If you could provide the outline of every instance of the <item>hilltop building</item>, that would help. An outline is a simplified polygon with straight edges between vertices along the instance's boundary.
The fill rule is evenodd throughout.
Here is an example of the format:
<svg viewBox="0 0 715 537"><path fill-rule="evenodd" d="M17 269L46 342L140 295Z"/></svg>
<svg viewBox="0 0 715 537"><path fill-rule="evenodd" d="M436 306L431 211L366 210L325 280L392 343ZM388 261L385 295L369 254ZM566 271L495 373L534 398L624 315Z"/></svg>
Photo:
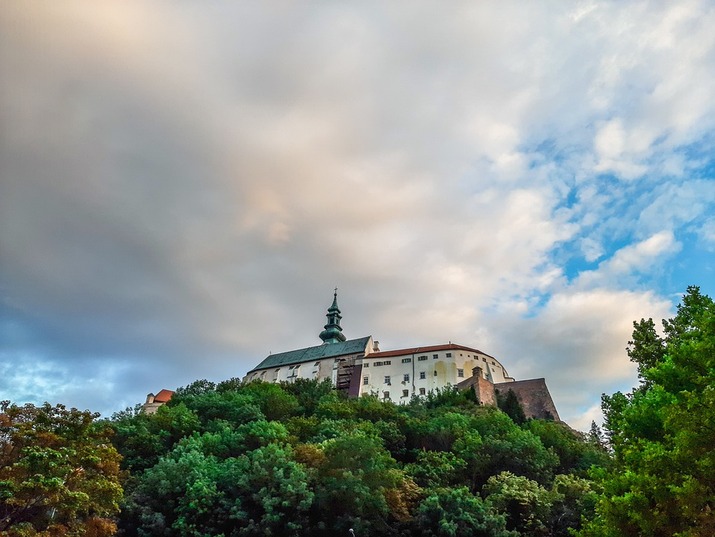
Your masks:
<svg viewBox="0 0 715 537"><path fill-rule="evenodd" d="M481 404L495 405L497 392L513 390L528 417L560 419L543 378L518 381L509 375L505 367L495 358L477 349L452 343L430 346L381 351L371 335L348 341L340 324L342 316L338 306L336 288L333 301L326 314L327 322L319 336L323 343L316 346L269 355L245 375L243 382L258 380L269 382L293 381L298 378L323 380L328 379L338 388L355 397L365 394L375 394L382 399L400 403L408 402L413 396L423 396L432 391L450 386L474 390Z"/></svg>
<svg viewBox="0 0 715 537"><path fill-rule="evenodd" d="M171 390L165 389L161 389L155 396L152 392L148 394L145 402L142 406L142 410L147 414L153 414L157 411L159 407L168 402L172 397L175 392Z"/></svg>

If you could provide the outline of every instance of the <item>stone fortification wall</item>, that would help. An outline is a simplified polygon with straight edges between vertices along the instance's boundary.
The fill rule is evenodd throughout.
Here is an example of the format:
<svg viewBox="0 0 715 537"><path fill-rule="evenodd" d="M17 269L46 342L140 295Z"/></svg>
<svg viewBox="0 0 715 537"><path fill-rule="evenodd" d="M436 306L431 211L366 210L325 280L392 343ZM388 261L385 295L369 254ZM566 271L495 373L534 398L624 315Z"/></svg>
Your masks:
<svg viewBox="0 0 715 537"><path fill-rule="evenodd" d="M479 402L484 405L497 406L496 392L498 391L505 396L509 390L513 391L522 407L527 418L560 420L557 410L545 382L544 378L524 380L493 384L489 380L485 379L481 368L475 368L471 377L458 384L458 389L473 389Z"/></svg>
<svg viewBox="0 0 715 537"><path fill-rule="evenodd" d="M473 369L471 378L466 379L457 385L458 389L472 389L475 393L479 402L484 405L493 406L497 406L496 396L493 383L486 379L483 375L482 369L478 367Z"/></svg>
<svg viewBox="0 0 715 537"><path fill-rule="evenodd" d="M495 384L494 388L505 395L510 390L514 392L527 417L543 419L553 419L559 421L560 419L554 403L545 382L545 378L540 378Z"/></svg>

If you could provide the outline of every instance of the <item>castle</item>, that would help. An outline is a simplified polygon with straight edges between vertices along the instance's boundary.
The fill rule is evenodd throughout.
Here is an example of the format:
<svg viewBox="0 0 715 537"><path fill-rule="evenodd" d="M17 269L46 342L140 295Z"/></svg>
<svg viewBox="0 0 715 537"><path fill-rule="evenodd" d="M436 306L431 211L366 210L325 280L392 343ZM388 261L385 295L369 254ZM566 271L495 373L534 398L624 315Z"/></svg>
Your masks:
<svg viewBox="0 0 715 537"><path fill-rule="evenodd" d="M518 381L509 375L505 367L495 358L477 349L452 343L385 351L380 351L378 342L370 336L347 340L340 323L342 316L337 301L337 288L332 303L326 312L327 322L319 336L323 344L270 355L246 374L242 381L290 382L298 378L322 380L328 379L339 389L354 397L372 393L384 400L405 404L413 397L424 396L431 391L453 386L464 389L473 389L481 404L495 405L497 393L512 391L520 402L527 417L559 419L554 403L543 378Z"/></svg>

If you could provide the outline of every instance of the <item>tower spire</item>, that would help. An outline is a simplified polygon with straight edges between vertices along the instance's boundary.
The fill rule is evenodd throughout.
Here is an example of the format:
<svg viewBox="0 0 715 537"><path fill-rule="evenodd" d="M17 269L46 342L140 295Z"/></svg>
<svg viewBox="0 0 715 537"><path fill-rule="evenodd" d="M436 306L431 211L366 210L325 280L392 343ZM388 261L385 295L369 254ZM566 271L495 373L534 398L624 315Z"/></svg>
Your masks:
<svg viewBox="0 0 715 537"><path fill-rule="evenodd" d="M340 325L341 313L337 303L337 286L334 291L334 298L332 304L328 309L326 315L327 319L327 323L324 327L324 330L318 335L325 344L346 341L346 336L342 332L342 328Z"/></svg>

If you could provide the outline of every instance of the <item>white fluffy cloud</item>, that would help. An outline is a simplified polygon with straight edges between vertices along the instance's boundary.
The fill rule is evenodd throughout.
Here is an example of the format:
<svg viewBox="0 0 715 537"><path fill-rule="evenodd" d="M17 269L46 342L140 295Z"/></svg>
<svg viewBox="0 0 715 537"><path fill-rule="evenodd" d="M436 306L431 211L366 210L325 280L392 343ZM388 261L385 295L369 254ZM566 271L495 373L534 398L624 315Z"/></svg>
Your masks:
<svg viewBox="0 0 715 537"><path fill-rule="evenodd" d="M587 291L568 290L552 295L539 314L531 318L515 318L511 316L502 316L491 319L492 331L503 336L490 343L508 365L510 373L518 378L545 377L554 398L560 405L562 419L586 429L594 417L592 407L602 393L610 393L616 389L629 390L635 380L635 365L628 360L625 349L633 329L633 321L651 317L657 320L670 317L672 303L649 293L611 290L601 288Z"/></svg>

